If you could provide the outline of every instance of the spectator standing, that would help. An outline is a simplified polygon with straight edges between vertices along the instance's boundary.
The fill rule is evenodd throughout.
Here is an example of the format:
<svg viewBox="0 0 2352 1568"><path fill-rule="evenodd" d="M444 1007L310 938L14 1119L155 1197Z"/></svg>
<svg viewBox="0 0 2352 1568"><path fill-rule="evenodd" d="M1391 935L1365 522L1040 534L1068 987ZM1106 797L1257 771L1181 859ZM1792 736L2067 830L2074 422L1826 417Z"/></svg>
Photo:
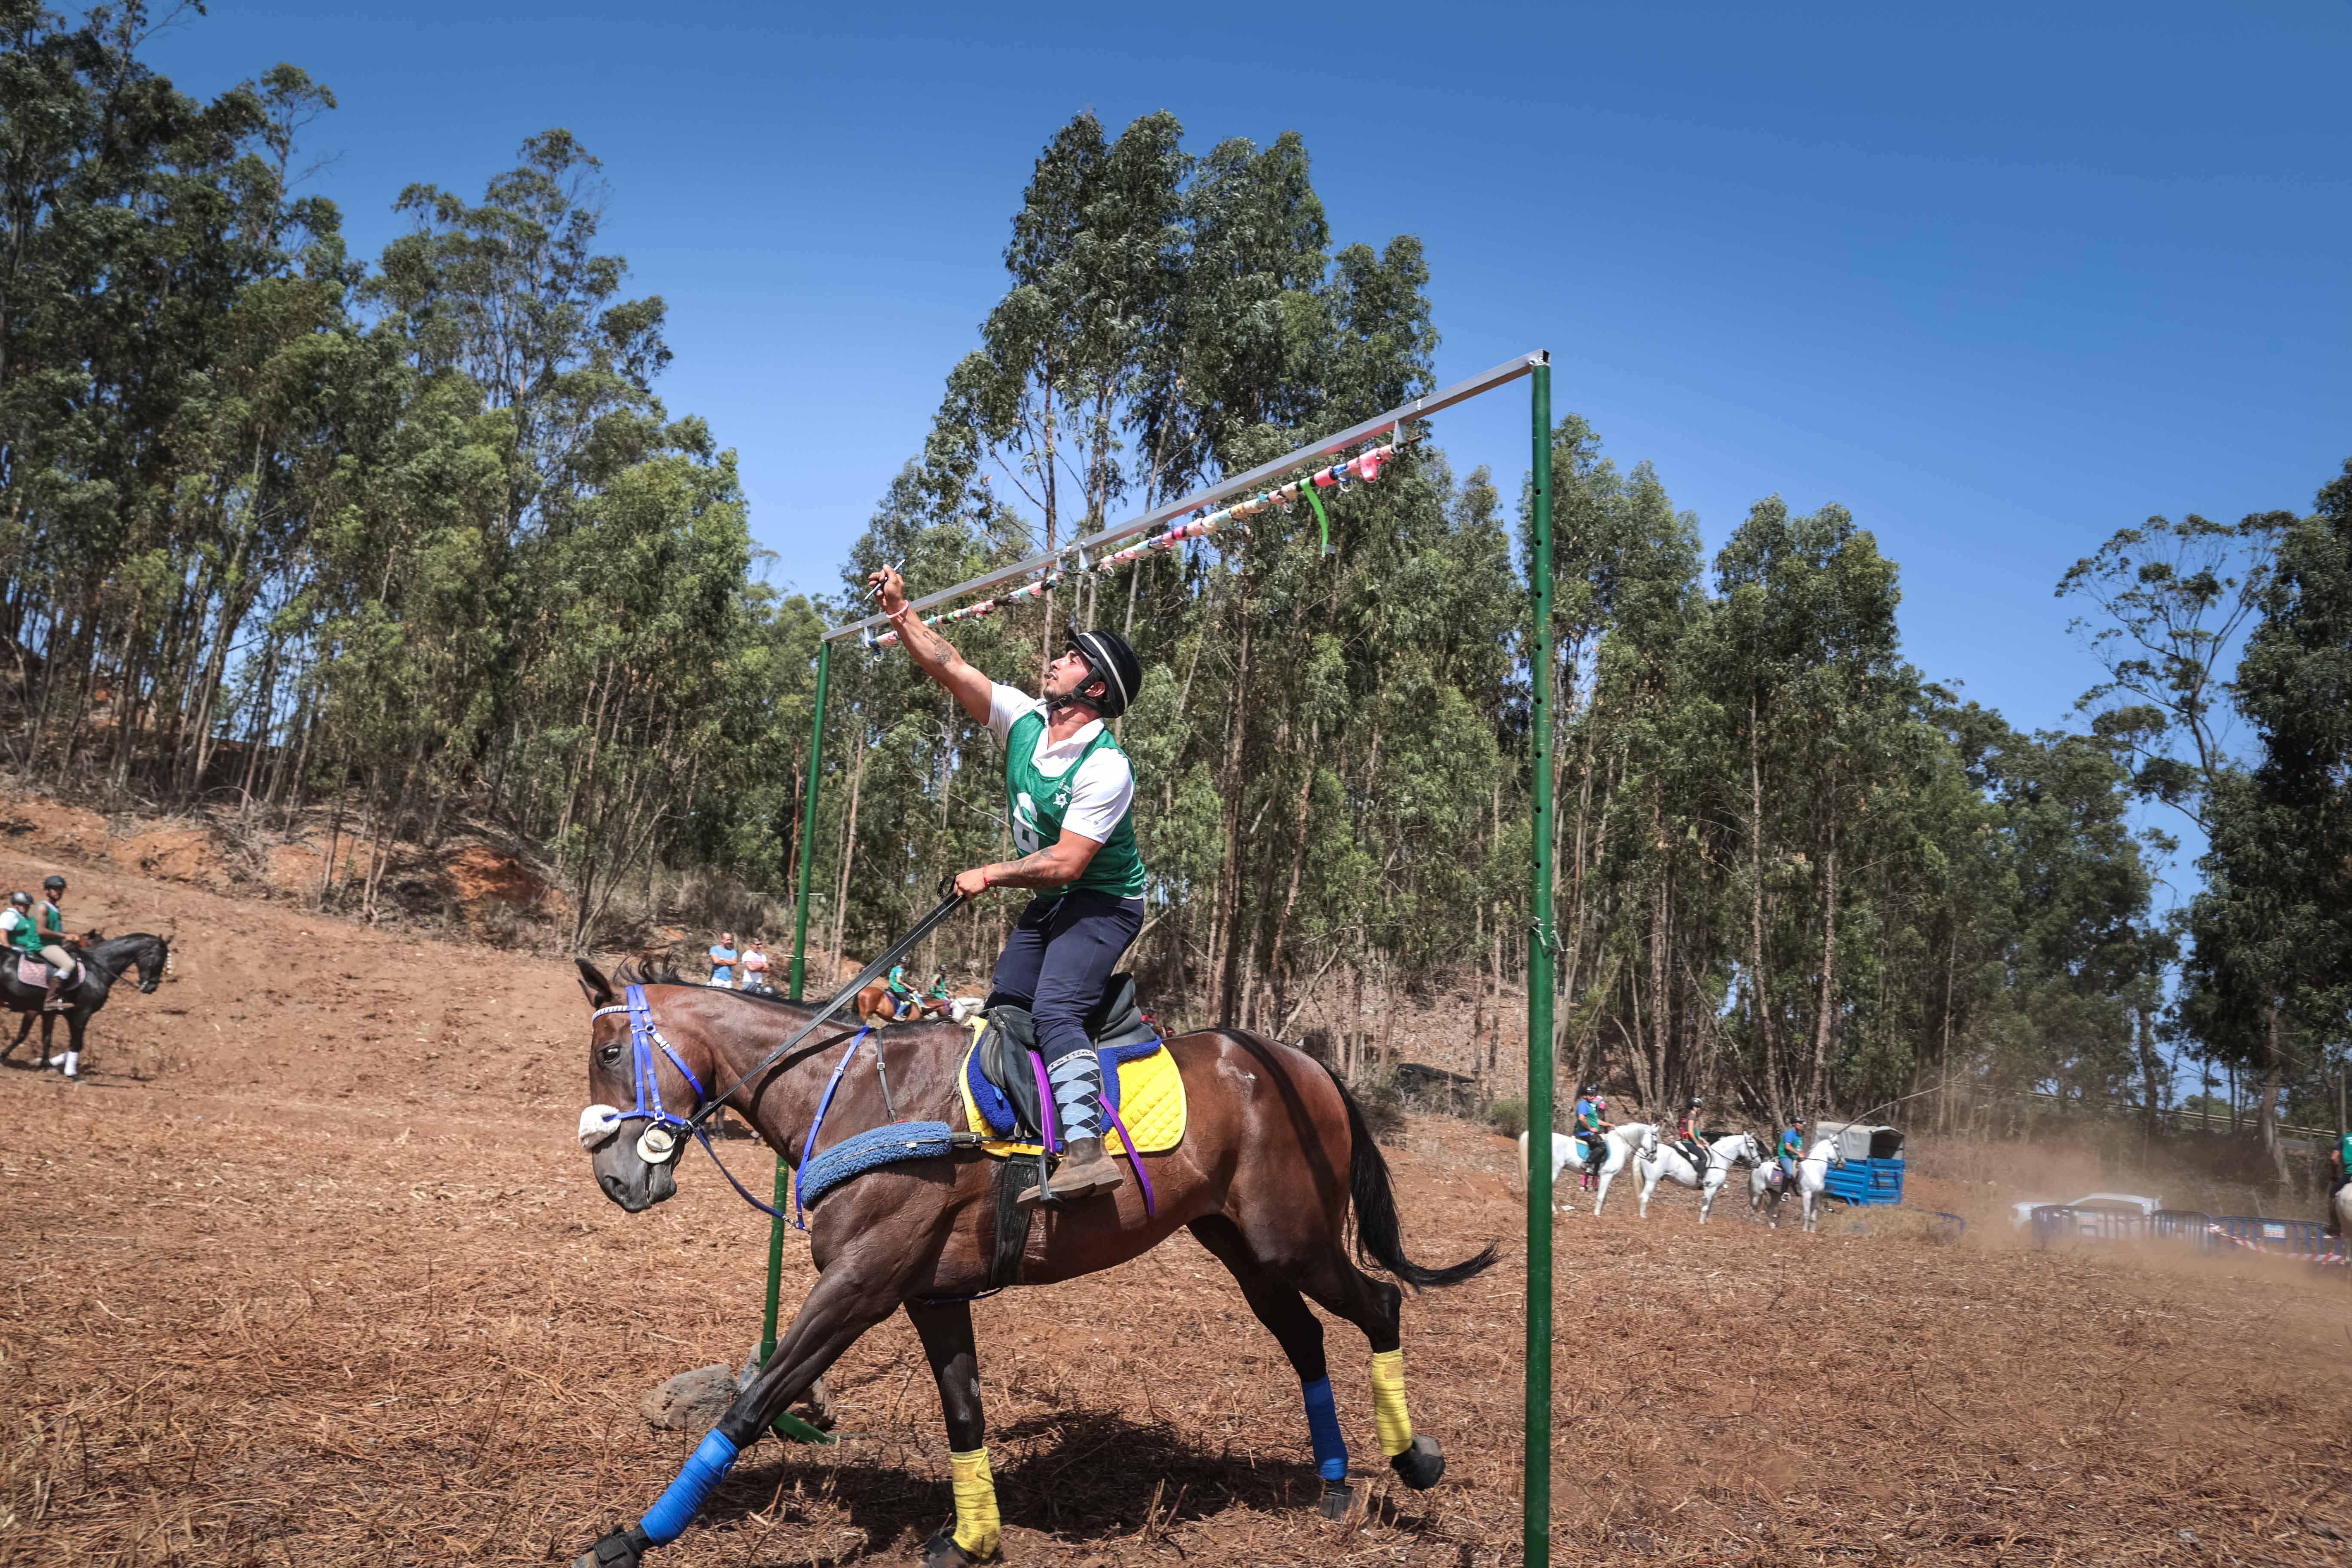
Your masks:
<svg viewBox="0 0 2352 1568"><path fill-rule="evenodd" d="M735 949L733 931L722 932L720 940L709 950L708 955L712 966L709 984L716 987L733 988L735 982L735 966L739 960L739 954Z"/></svg>
<svg viewBox="0 0 2352 1568"><path fill-rule="evenodd" d="M756 937L747 944L742 955L741 965L743 973L742 988L748 990L767 988L769 984L768 975L769 963L762 940Z"/></svg>

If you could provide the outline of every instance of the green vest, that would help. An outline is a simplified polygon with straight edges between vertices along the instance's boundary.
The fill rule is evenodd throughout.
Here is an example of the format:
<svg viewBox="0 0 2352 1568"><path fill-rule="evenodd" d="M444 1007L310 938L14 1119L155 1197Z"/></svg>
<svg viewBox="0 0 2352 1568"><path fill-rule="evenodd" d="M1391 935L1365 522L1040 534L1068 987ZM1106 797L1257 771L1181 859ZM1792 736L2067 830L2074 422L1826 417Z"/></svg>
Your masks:
<svg viewBox="0 0 2352 1568"><path fill-rule="evenodd" d="M16 922L8 931L9 945L18 952L37 955L42 944L34 918L29 914L19 914Z"/></svg>
<svg viewBox="0 0 2352 1568"><path fill-rule="evenodd" d="M1073 784L1085 763L1098 749L1120 750L1107 725L1081 755L1060 777L1048 777L1034 765L1034 753L1047 723L1043 711L1033 710L1013 721L1006 741L1006 794L1012 834L1018 852L1025 856L1058 841ZM1076 881L1067 887L1040 889L1039 897L1053 899L1075 887L1124 898L1141 898L1145 889L1145 871L1134 837L1131 804Z"/></svg>

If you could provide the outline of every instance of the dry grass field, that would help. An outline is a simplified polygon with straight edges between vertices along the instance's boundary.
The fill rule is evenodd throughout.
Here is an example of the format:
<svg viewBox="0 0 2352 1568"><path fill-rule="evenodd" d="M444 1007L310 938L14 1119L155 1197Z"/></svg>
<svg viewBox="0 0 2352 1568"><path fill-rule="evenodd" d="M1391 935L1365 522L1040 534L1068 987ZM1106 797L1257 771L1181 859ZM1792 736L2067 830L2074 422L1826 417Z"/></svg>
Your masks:
<svg viewBox="0 0 2352 1568"><path fill-rule="evenodd" d="M0 1069L0 1563L367 1565L564 1563L615 1519L635 1517L671 1477L692 1438L645 1426L638 1399L670 1373L742 1357L756 1336L766 1225L690 1153L677 1201L633 1219L597 1194L572 1134L584 1068L584 1008L565 966L396 938L123 874L78 874L76 923L177 931L175 978L153 997L122 994L95 1026L89 1082ZM2352 1560L2352 1280L2286 1266L2028 1250L1992 1211L2015 1191L1914 1177L1914 1202L1971 1215L1958 1243L1896 1222L1809 1236L1751 1226L1736 1206L1702 1229L1691 1194L1558 1224L1556 1563L2344 1563ZM1336 1325L1333 1374L1366 1505L1343 1523L1320 1521L1295 1378L1220 1268L1186 1237L1109 1275L996 1298L975 1310L1011 1563L1498 1563L1517 1561L1522 1273L1512 1148L1465 1122L1415 1118L1392 1154L1410 1248L1436 1259L1503 1237L1506 1262L1468 1286L1408 1302L1405 1348L1414 1415L1451 1459L1437 1489L1406 1492L1379 1465L1360 1340ZM853 1349L832 1378L846 1436L828 1448L761 1445L659 1568L905 1562L949 1513L944 1431L914 1334L896 1319ZM787 1249L787 1310L811 1278L798 1237ZM729 1155L763 1174L762 1152L738 1142Z"/></svg>

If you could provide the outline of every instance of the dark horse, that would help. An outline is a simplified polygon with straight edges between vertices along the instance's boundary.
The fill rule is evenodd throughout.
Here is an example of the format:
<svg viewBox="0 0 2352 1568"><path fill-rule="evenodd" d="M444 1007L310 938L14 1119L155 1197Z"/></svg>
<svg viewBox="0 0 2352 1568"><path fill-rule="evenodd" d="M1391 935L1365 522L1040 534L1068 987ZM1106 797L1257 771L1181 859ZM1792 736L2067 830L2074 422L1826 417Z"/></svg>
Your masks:
<svg viewBox="0 0 2352 1568"><path fill-rule="evenodd" d="M1191 1033L1169 1041L1189 1098L1186 1132L1176 1149L1144 1159L1157 1206L1150 1215L1137 1181L1066 1208L1041 1208L1021 1267L1024 1283L1055 1283L1129 1261L1184 1226L1232 1271L1254 1313L1278 1340L1299 1378L1327 1514L1345 1512L1347 1455L1327 1375L1322 1328L1307 1300L1358 1326L1370 1340L1377 1431L1394 1470L1416 1489L1435 1484L1444 1466L1437 1443L1412 1431L1403 1394L1398 1285L1367 1276L1349 1256L1344 1230L1351 1205L1364 1259L1414 1287L1458 1284L1492 1264L1494 1247L1450 1268L1423 1268L1404 1256L1388 1168L1351 1097L1312 1057L1243 1030ZM602 1538L574 1568L635 1568L646 1548L674 1540L732 1464L866 1331L902 1310L919 1333L938 1384L949 1436L956 1523L926 1543L926 1568L960 1568L997 1555L1000 1524L988 1464L970 1300L986 1289L995 1226L995 1162L960 1148L954 1154L881 1165L833 1190L808 1219L818 1279L772 1355L640 1523ZM648 984L643 993L660 1048L639 1052L613 981L579 960L580 979L592 1009L588 1108L580 1126L600 1188L625 1211L639 1213L674 1194L677 1155L618 1107L693 1108L798 1031L814 1010L688 984ZM866 1036L824 1115L824 1146L894 1121L866 1056L887 1048L888 1089L900 1117L965 1124L954 1078L972 1037L962 1026L909 1023ZM825 1031L725 1100L784 1158L796 1161L848 1030Z"/></svg>
<svg viewBox="0 0 2352 1568"><path fill-rule="evenodd" d="M107 1003L112 986L135 965L140 993L153 994L170 967L169 938L137 932L105 940L93 931L74 947L83 967L80 978L59 995L67 1006L54 1013L42 1010L46 987L26 985L17 975L17 956L13 951L0 956L0 1004L25 1016L14 1040L0 1054L0 1061L6 1060L27 1037L37 1016L42 1027L37 1067L47 1064L54 1021L62 1016L68 1025L67 1075L75 1077L89 1020Z"/></svg>

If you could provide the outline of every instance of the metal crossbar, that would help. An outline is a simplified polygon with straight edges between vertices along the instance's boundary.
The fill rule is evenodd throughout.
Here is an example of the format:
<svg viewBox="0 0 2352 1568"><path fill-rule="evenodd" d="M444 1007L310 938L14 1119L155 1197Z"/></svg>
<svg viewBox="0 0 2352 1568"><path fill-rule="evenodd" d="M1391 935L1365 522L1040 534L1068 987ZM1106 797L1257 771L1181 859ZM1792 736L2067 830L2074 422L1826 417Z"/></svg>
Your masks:
<svg viewBox="0 0 2352 1568"><path fill-rule="evenodd" d="M1431 416L1528 374L1549 363L1548 351L1522 355L1422 398L1392 409L1277 458L1158 507L1117 526L913 600L909 606L917 615L951 600L1036 575L1064 561L1090 561L1105 548L1233 496L1263 487L1267 480L1357 443ZM823 640L828 643L857 636L887 624L887 617L877 613L825 632Z"/></svg>

